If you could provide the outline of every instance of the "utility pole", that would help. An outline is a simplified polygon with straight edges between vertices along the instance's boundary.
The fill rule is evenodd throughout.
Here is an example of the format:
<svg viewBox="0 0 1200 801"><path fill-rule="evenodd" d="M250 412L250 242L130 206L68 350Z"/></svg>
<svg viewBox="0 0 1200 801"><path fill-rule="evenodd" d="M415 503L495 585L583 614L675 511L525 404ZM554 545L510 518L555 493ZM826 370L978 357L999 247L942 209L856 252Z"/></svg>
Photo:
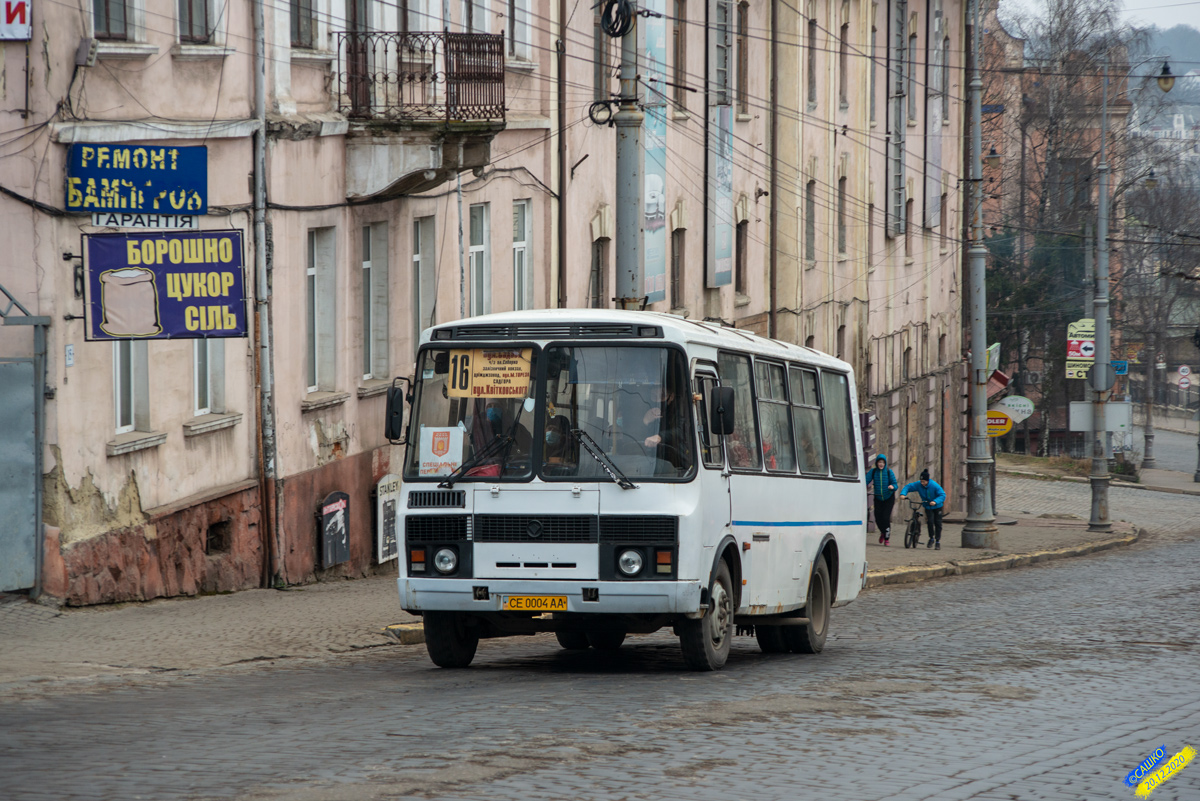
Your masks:
<svg viewBox="0 0 1200 801"><path fill-rule="evenodd" d="M644 116L639 107L639 89L637 77L637 10L631 3L620 5L633 17L628 23L628 29L621 38L620 105L613 118L616 129L616 298L616 307L623 309L640 309L643 303L643 235L644 215L642 125Z"/></svg>
<svg viewBox="0 0 1200 801"><path fill-rule="evenodd" d="M1103 76L1100 162L1098 166L1099 188L1097 231L1097 252L1094 300L1095 323L1095 359L1088 381L1095 393L1093 400L1093 453L1090 479L1092 495L1089 531L1111 531L1109 511L1109 493L1110 475L1108 470L1106 405L1111 378L1111 348L1109 324L1109 270L1108 231L1109 204L1108 197L1107 129L1108 65L1106 56Z"/></svg>
<svg viewBox="0 0 1200 801"><path fill-rule="evenodd" d="M970 411L971 419L968 458L968 497L966 522L962 531L962 547L998 549L998 535L994 519L990 470L992 463L987 433L986 267L987 249L983 242L982 203L982 127L981 99L982 83L979 67L981 55L980 0L972 0L972 71L970 83L971 113L971 161L972 215L971 243L968 251L969 261L968 289L971 301L971 368Z"/></svg>

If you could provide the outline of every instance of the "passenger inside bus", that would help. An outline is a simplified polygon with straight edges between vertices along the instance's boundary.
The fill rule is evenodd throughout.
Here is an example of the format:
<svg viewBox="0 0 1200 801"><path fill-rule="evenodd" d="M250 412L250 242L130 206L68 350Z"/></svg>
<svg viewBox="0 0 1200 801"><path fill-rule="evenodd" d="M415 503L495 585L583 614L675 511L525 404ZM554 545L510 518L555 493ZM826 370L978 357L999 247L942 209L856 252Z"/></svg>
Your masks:
<svg viewBox="0 0 1200 801"><path fill-rule="evenodd" d="M493 398L477 398L472 401L468 428L473 453L479 453L499 437L512 436L513 442L506 446L501 446L486 462L467 471L467 476L501 476L501 465L519 468L518 472L526 472L532 448L532 437L518 416L522 410L521 401Z"/></svg>

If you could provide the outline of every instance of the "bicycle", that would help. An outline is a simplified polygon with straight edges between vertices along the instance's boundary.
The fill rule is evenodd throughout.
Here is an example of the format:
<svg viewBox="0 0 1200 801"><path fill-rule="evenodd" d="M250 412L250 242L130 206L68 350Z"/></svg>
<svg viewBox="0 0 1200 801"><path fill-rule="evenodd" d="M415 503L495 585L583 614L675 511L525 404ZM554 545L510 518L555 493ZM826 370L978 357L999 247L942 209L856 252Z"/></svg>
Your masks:
<svg viewBox="0 0 1200 801"><path fill-rule="evenodd" d="M904 545L905 548L917 548L920 544L920 538L922 519L921 510L922 512L923 504L918 495L918 499L914 501L912 492L907 496L912 512L911 517L905 532Z"/></svg>

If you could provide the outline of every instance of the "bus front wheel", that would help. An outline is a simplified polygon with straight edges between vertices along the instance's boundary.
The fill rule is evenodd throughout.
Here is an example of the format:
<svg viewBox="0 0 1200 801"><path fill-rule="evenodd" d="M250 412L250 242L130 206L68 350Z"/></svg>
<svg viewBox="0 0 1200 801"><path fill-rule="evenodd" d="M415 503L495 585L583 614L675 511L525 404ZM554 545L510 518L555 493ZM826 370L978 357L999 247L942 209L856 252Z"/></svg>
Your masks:
<svg viewBox="0 0 1200 801"><path fill-rule="evenodd" d="M478 630L467 625L466 616L462 613L439 611L428 611L423 614L425 642L430 659L438 666L445 668L464 668L470 665L476 652L479 640Z"/></svg>
<svg viewBox="0 0 1200 801"><path fill-rule="evenodd" d="M590 645L588 636L585 632L575 631L557 631L555 637L562 648L568 650L586 650Z"/></svg>
<svg viewBox="0 0 1200 801"><path fill-rule="evenodd" d="M827 564L823 556L819 556L810 585L805 612L808 624L784 627L784 637L789 650L795 653L815 654L821 652L825 644L828 630L831 602L831 584Z"/></svg>
<svg viewBox="0 0 1200 801"><path fill-rule="evenodd" d="M730 652L734 626L734 600L732 580L728 564L721 560L709 594L709 608L704 616L697 620L688 619L679 624L679 635L684 659L690 669L700 671L710 671L719 669L724 665Z"/></svg>

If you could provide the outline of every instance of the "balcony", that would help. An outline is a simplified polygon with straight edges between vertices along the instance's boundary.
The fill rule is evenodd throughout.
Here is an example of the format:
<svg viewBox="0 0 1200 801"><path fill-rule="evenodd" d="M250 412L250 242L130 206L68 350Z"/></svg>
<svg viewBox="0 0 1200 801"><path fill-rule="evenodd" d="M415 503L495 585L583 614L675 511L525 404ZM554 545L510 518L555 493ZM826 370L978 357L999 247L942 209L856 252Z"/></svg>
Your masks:
<svg viewBox="0 0 1200 801"><path fill-rule="evenodd" d="M337 94L339 111L352 120L426 124L472 127L470 123L505 123L504 35L433 32L341 32L337 34L338 48Z"/></svg>

